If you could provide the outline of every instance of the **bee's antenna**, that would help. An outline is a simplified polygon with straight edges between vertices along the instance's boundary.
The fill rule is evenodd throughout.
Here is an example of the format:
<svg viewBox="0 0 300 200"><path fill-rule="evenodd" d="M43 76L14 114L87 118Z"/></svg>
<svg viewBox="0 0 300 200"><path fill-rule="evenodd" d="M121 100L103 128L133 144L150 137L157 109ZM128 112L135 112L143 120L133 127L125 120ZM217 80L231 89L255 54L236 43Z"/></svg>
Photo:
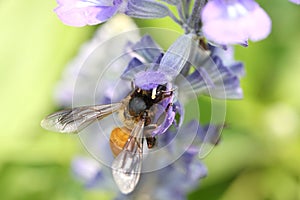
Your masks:
<svg viewBox="0 0 300 200"><path fill-rule="evenodd" d="M167 90L160 91L163 93L173 92L178 89L176 88L171 88L173 89L166 91Z"/></svg>

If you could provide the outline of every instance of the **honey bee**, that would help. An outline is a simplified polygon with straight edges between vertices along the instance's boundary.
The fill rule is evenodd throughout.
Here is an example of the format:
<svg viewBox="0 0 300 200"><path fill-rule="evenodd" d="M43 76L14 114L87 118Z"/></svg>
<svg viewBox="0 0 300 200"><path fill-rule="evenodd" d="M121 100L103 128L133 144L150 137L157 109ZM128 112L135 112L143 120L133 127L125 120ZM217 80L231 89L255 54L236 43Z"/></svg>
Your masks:
<svg viewBox="0 0 300 200"><path fill-rule="evenodd" d="M156 129L159 125L163 123L167 110L171 108L171 103L164 109L166 109L156 122L155 119L158 103L167 98L171 98L173 95L173 91L167 89L166 85L159 85L151 90L145 90L140 88L136 88L120 102L107 105L101 105L77 107L59 111L49 115L41 122L41 126L48 130L63 133L77 133L95 121L100 120L113 113L117 112L120 119L124 126L113 129L110 136L110 146L115 158L112 164L112 173L115 181L122 193L127 194L133 191L138 183L141 171L143 155L143 145L144 139L146 139L148 148L153 148L156 143L156 138L151 135L152 131Z"/></svg>

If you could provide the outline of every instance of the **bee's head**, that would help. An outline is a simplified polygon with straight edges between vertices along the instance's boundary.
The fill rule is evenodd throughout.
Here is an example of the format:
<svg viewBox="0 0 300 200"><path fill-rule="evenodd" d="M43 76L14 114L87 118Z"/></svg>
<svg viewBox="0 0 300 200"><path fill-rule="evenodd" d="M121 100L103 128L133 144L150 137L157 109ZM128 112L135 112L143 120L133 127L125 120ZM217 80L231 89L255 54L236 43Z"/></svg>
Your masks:
<svg viewBox="0 0 300 200"><path fill-rule="evenodd" d="M147 103L143 97L141 96L134 96L130 99L129 104L129 111L131 115L136 117L141 115L147 108Z"/></svg>

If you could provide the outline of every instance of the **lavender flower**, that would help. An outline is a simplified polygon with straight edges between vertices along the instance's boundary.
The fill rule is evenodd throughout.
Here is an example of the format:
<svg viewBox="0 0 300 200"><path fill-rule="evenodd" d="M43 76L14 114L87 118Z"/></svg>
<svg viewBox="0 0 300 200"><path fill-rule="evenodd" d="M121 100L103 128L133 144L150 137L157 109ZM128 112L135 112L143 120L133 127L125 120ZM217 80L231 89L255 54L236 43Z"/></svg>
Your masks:
<svg viewBox="0 0 300 200"><path fill-rule="evenodd" d="M238 80L240 72L243 66L234 67L236 63L232 61L230 56L227 56L229 61L223 63L217 59L223 56L213 48L209 51L201 50L191 34L181 36L165 51L149 36L145 36L136 42L135 34L126 33L120 40L116 37L98 48L93 45L89 52L95 51L85 62L81 69L76 71L77 81L75 85L75 90L71 92L75 101L75 105L82 104L88 105L103 104L118 101L126 96L130 91L131 81L135 87L148 91L154 91L162 85L166 88L162 91L174 91L157 104L152 122L159 125L151 131L152 136L158 136L159 143L157 148L144 153L143 167L142 172L156 173L155 170L162 170L162 173L167 174L181 184L172 184L175 182L160 179L161 175L147 179L152 179L155 183L165 185L160 190L153 186L153 190L167 198L174 194L175 189L178 193L177 197L184 197L187 191L195 187L200 178L204 176L206 170L196 157L199 153L200 148L206 141L213 141L213 144L217 143L220 131L218 127L210 129L201 128L197 122L193 121L185 126L181 126L185 114L183 105L187 99L181 101L180 93L191 95L206 94L217 98L240 97L239 83L231 79ZM114 124L120 125L115 115L102 120L97 124L91 125L84 130L80 137L87 150L105 165L110 167L114 161L114 157L109 150L109 141L104 138L109 138ZM102 178L102 173L93 170L93 174L101 174L97 179L90 176L84 176L89 185L97 180ZM57 89L63 91L70 86L68 80ZM99 79L106 70L114 73L109 76ZM74 63L73 68L78 69L78 64L83 64L82 59ZM112 50L113 54L108 54L108 44L110 48L117 47ZM122 55L120 45L125 46L125 54ZM71 99L61 98L67 103L71 104ZM112 62L105 64L105 59L112 60L118 58ZM99 84L102 89L94 89L95 93L91 93L91 89L97 88ZM79 58L85 59L87 54L83 53ZM139 195L139 188L132 195ZM80 164L74 165L74 170L78 169ZM98 56L104 55L105 51L106 59ZM139 187L144 188L147 181ZM116 51L121 56L115 56ZM124 45L128 39L132 40ZM169 169L162 169L165 167L172 167ZM194 176L190 175L193 169ZM210 55L215 56L210 60ZM175 121L175 115L179 116ZM84 49L89 48L88 44ZM132 37L127 38L127 34ZM192 66L195 70L190 70ZM174 129L169 129L173 125ZM105 69L106 65L110 67Z"/></svg>
<svg viewBox="0 0 300 200"><path fill-rule="evenodd" d="M142 89L151 90L161 84L167 84L167 89L178 88L178 93L187 94L186 97L195 94L205 94L217 98L227 99L230 98L242 98L242 92L239 83L239 78L243 73L243 65L240 63L233 63L227 62L231 65L225 66L220 58L222 55L212 48L212 56L213 60L208 59L209 55L206 51L200 50L189 34L181 37L164 53L160 47L148 36L143 37L138 43L126 46L130 49L126 52L129 56L127 68L120 75L122 79L118 82L113 81L109 82L105 81L102 88L98 92L96 104L108 103L114 101L122 99L131 90L127 80L133 81L134 85ZM159 103L160 109L154 121L157 121L161 115L165 115L164 119L157 128L151 133L154 136L164 133L172 124L180 126L182 119L177 122L174 120L177 112L180 116L184 113L182 105L184 99L181 103L172 96ZM97 73L89 73L83 72L84 76L79 76L76 82L83 82L77 86L77 99L81 99L81 105L83 101L83 97L88 98L86 97L91 95L83 94L90 89L81 90L80 87L95 87L95 82L90 76L96 75L95 79L97 80ZM196 67L193 73L182 73L187 70L184 68L189 68L187 60L191 60L191 64ZM110 67L110 69L117 67L112 70L120 72L119 68L127 62L123 62ZM122 89L118 91L117 96L113 97L113 88L117 87ZM85 104L94 104L94 97L89 103L84 100ZM166 108L173 102L172 108ZM66 91L61 86L59 90ZM178 79L178 76L182 76L182 79ZM100 64L96 62L96 67ZM66 84L67 89L70 84ZM108 96L102 95L107 93ZM227 60L233 59L229 57ZM120 42L115 43L120 45ZM166 113L163 112L167 109Z"/></svg>
<svg viewBox="0 0 300 200"><path fill-rule="evenodd" d="M243 99L243 94L242 90L240 86L240 78L244 76L244 67L243 63L235 61L233 58L233 49L234 48L230 47L226 50L221 49L216 47L210 46L209 48L211 52L211 56L212 60L207 60L201 66L196 69L199 69L190 75L189 75L188 79L193 78L200 72L200 76L198 76L198 79L190 80L193 84L193 88L195 92L201 91L205 94L211 96L215 98L226 99ZM207 82L212 84L211 88L207 88L206 90L202 90L201 87L199 89L199 85L203 85ZM214 65L211 63L213 61Z"/></svg>
<svg viewBox="0 0 300 200"><path fill-rule="evenodd" d="M65 74L56 91L56 98L61 106L95 105L116 103L118 108L110 113L117 112L103 119L101 115L101 109L94 109L98 112L87 113L83 112L83 118L94 117L93 120L102 119L96 124L86 123L87 127L80 134L80 139L87 149L102 165L88 158L78 157L73 160L72 169L75 176L81 180L87 188L94 187L116 193L116 199L185 199L187 193L196 187L201 179L206 176L207 170L198 158L203 156L215 145L219 142L220 132L223 126L210 124L203 126L198 123L199 116L197 99L195 109L196 117L187 115L195 120L183 123L187 114L184 109L185 103L201 95L205 95L219 99L240 99L244 96L239 81L244 74L244 64L233 59L233 49L226 45L239 44L247 46L248 40L258 41L267 37L271 30L271 20L262 8L253 0L212 0L208 1L152 0L57 0L59 5L55 10L59 18L67 25L76 26L94 25L107 21L119 12L131 17L146 19L159 18L169 16L185 30L185 34L179 37L167 50L163 50L149 35L141 37L137 31L125 33L107 42L104 35L112 36L105 27L121 26L121 22L113 19L97 33L95 38L84 46ZM110 135L114 130L114 125L131 131L124 147L120 147L121 153L114 158ZM63 120L59 118L49 122L59 123L61 130L70 125L70 132L82 130L72 124L75 120ZM157 138L158 144L155 148L143 148L143 141L149 138ZM134 104L137 110L142 109L144 115L136 116L130 113L130 103ZM146 99L131 101L136 91L140 95L148 94ZM178 15L174 15L165 4L176 6ZM213 45L203 44L203 36ZM289 0L294 3L300 4L298 0ZM136 185L141 175L140 185ZM145 119L150 119L148 125ZM164 98L156 99L160 95ZM115 187L118 186L122 194ZM128 104L124 103L128 98ZM60 124L60 120L66 122Z"/></svg>
<svg viewBox="0 0 300 200"><path fill-rule="evenodd" d="M203 25L202 30L204 35L207 39L220 44L242 44L249 39L255 41L261 40L265 38L270 34L271 30L271 21L269 17L261 7L253 0L212 0L207 3L203 9L201 14Z"/></svg>
<svg viewBox="0 0 300 200"><path fill-rule="evenodd" d="M160 47L148 36L143 37L137 46L132 47L133 51L139 54L136 58L134 56L122 76L125 79L135 79L138 86L142 84L138 82L140 81L145 84L155 81L159 84L159 81L164 82L174 79L176 81L173 84L177 86L180 93L189 96L189 94L204 94L214 98L225 99L240 99L243 97L242 90L240 87L239 79L244 75L244 67L242 63L234 61L233 56L233 49L229 47L226 51L216 47L210 46L210 56L208 51L202 51L189 35L181 37L170 47L166 53L163 53ZM147 60L146 57L150 57L155 64L153 68L157 67L157 71L153 74L155 72L148 71L144 72L145 66L142 61ZM153 51L151 52L139 52L140 46ZM187 69L189 70L191 66L195 66L194 72L190 73L186 73ZM179 75L183 77L180 78L176 77ZM213 59L208 59L210 57Z"/></svg>
<svg viewBox="0 0 300 200"><path fill-rule="evenodd" d="M56 13L63 23L67 25L80 27L87 25L94 25L99 24L106 21L116 14L119 13L124 13L130 16L140 18L161 18L166 16L170 13L167 7L161 4L151 0L56 0L59 5L55 10Z"/></svg>

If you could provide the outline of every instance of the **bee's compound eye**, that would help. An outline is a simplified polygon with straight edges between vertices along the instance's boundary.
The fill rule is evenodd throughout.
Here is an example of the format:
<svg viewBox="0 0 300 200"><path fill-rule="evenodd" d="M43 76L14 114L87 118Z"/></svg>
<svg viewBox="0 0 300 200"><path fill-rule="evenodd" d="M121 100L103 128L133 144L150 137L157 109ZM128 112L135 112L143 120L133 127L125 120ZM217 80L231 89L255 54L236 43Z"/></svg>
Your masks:
<svg viewBox="0 0 300 200"><path fill-rule="evenodd" d="M112 130L110 137L110 147L112 152L115 157L121 152L128 139L130 134L129 130L124 127L121 128L117 127Z"/></svg>
<svg viewBox="0 0 300 200"><path fill-rule="evenodd" d="M167 89L168 88L164 85L158 85L157 90L157 92L166 91Z"/></svg>

